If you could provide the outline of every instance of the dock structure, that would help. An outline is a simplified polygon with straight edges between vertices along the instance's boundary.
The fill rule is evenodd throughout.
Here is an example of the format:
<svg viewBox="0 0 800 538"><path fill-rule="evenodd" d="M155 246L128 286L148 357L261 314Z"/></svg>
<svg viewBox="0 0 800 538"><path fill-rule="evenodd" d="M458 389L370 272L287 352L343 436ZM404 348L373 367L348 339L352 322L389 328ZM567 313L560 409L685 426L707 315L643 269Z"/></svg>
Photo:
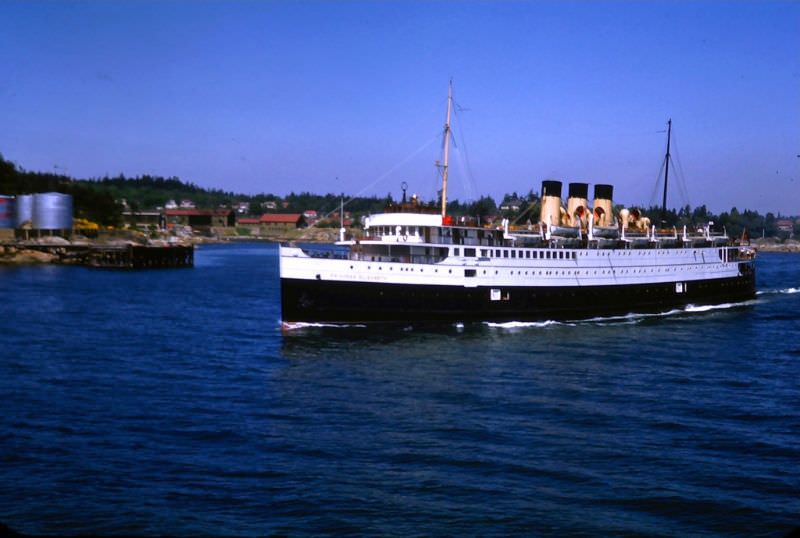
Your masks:
<svg viewBox="0 0 800 538"><path fill-rule="evenodd" d="M185 268L194 266L194 246L168 246L162 247L131 245L123 246L94 246L90 248L87 254L86 264L91 267L100 268L135 269L168 268Z"/></svg>
<svg viewBox="0 0 800 538"><path fill-rule="evenodd" d="M81 265L96 268L129 269L190 268L194 266L194 245L174 245L161 246L128 244L116 245L68 244L52 244L9 242L0 242L0 264L7 263L16 256L31 252L46 254L45 259L35 260L39 262L67 265Z"/></svg>

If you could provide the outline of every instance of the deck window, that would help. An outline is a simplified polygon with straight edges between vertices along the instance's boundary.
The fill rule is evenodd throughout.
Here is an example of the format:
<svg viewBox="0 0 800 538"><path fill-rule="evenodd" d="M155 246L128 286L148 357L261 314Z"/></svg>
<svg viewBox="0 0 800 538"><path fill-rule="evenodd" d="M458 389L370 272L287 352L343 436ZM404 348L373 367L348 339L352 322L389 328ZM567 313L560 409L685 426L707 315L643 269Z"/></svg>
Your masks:
<svg viewBox="0 0 800 538"><path fill-rule="evenodd" d="M476 253L476 249L472 248L465 248L464 251L464 256L469 257L475 257Z"/></svg>

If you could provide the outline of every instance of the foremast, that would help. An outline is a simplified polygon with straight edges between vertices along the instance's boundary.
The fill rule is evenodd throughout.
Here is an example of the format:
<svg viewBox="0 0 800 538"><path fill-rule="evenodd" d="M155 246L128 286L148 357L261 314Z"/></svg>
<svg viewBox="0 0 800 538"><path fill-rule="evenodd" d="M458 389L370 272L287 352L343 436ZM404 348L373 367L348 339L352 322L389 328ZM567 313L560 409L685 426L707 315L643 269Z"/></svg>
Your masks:
<svg viewBox="0 0 800 538"><path fill-rule="evenodd" d="M444 128L444 139L443 162L441 165L442 171L442 194L441 198L442 202L441 209L441 215L443 220L446 216L447 194L448 171L449 153L449 146L451 131L452 94L452 79L449 84L448 95L448 102L446 120Z"/></svg>

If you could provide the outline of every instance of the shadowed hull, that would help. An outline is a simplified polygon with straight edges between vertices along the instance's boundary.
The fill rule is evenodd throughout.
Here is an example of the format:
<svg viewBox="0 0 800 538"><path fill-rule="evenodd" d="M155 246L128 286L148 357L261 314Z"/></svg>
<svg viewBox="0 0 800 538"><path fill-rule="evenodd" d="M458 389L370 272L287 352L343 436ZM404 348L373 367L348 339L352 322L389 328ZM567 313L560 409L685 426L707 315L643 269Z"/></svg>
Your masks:
<svg viewBox="0 0 800 538"><path fill-rule="evenodd" d="M755 296L755 272L747 272L736 277L688 282L682 293L677 292L675 283L657 283L619 286L553 287L475 287L433 286L291 279L281 278L282 322L403 323L426 322L572 320L601 316L619 315L635 312L657 312L692 304L719 304L747 300ZM494 294L496 300L492 300L492 289L498 290Z"/></svg>

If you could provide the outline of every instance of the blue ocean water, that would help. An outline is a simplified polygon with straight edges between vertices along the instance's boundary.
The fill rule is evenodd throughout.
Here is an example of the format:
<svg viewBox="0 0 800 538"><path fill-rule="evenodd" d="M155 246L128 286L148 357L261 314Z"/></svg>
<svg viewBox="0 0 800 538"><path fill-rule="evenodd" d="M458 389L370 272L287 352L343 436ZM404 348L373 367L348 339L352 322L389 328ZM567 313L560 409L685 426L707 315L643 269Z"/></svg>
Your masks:
<svg viewBox="0 0 800 538"><path fill-rule="evenodd" d="M512 535L783 536L800 522L800 255L764 253L758 261L759 296L749 304L584 322L454 326L438 329L306 328L280 333L276 247L268 245L201 246L194 269L123 272L52 266L0 268L0 522L19 532L36 534L263 535Z"/></svg>

